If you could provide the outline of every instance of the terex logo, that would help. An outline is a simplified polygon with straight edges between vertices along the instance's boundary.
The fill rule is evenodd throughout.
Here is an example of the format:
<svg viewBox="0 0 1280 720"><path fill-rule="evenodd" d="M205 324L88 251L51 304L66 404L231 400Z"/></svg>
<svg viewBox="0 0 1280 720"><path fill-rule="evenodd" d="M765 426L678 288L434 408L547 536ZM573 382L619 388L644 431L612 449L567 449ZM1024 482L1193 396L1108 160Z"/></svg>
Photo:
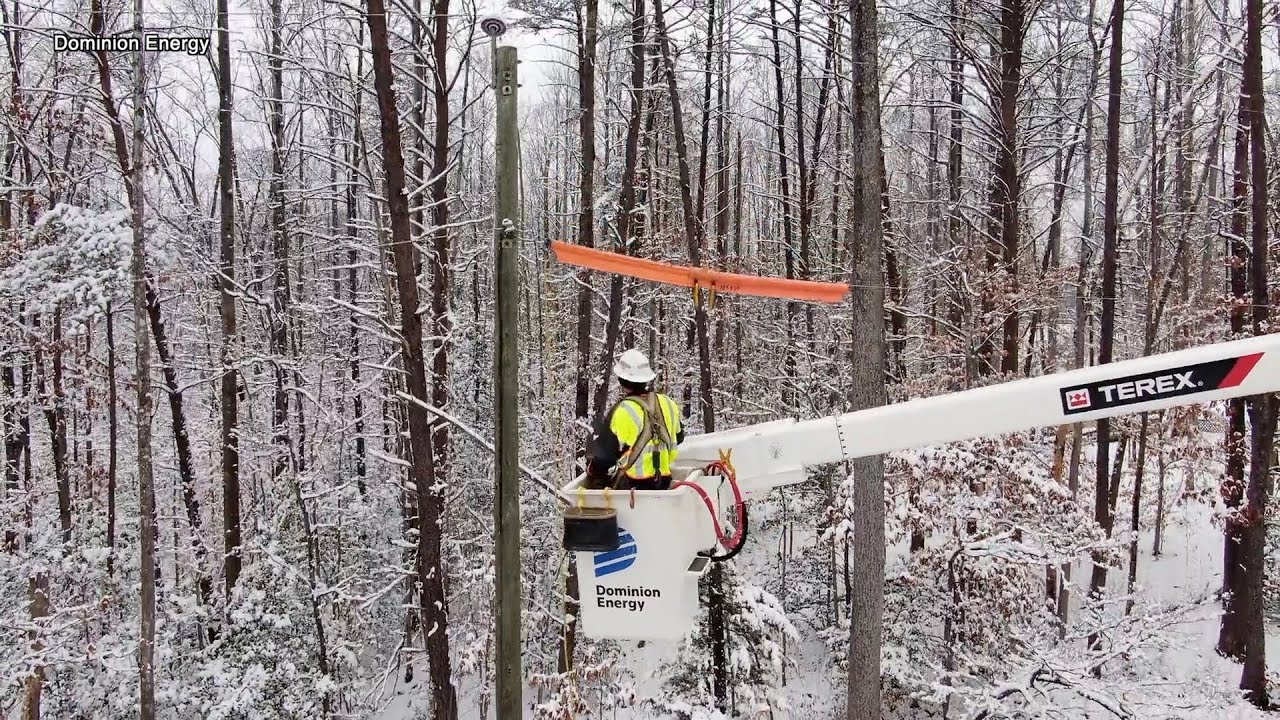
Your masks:
<svg viewBox="0 0 1280 720"><path fill-rule="evenodd" d="M636 542L628 530L618 527L619 547L611 551L594 553L593 563L596 577L600 578L627 569L635 563L637 554Z"/></svg>
<svg viewBox="0 0 1280 720"><path fill-rule="evenodd" d="M1108 402L1114 399L1121 399L1142 398L1147 396L1166 395L1189 388L1202 387L1204 383L1192 380L1192 371L1187 371L1113 384L1100 386L1098 390L1102 392Z"/></svg>
<svg viewBox="0 0 1280 720"><path fill-rule="evenodd" d="M1155 371L1062 388L1060 394L1064 414L1068 415L1193 394L1239 386L1261 358L1263 353L1250 355Z"/></svg>

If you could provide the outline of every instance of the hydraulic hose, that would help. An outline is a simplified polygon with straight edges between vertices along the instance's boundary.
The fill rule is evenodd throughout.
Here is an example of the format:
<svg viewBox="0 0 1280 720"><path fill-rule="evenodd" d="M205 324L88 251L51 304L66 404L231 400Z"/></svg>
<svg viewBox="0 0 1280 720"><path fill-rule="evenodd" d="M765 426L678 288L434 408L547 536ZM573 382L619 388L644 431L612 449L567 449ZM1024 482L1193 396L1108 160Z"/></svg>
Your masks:
<svg viewBox="0 0 1280 720"><path fill-rule="evenodd" d="M735 547L722 555L708 554L706 556L711 562L721 562L729 560L736 556L745 546L748 534L747 527L748 522L747 517L747 511L745 505L742 505L740 515L742 523L740 537L739 541Z"/></svg>
<svg viewBox="0 0 1280 720"><path fill-rule="evenodd" d="M732 538L726 535L715 510L715 506L707 492L699 485L683 481L673 483L671 488L688 487L694 490L702 499L711 517L719 543L728 550L724 555L705 555L712 561L725 561L737 555L745 544L747 533L747 511L736 481L736 474L727 459L708 464L704 470L707 475L716 474L727 478L733 493L736 512L736 526Z"/></svg>

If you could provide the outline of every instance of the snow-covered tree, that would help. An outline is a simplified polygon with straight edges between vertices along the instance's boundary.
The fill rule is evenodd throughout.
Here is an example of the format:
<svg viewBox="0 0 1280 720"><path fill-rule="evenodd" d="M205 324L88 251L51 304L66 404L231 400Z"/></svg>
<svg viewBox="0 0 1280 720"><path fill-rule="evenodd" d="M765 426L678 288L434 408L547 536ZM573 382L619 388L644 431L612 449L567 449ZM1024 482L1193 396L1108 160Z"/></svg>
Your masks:
<svg viewBox="0 0 1280 720"><path fill-rule="evenodd" d="M729 708L717 709L711 682L712 670L707 612L703 614L695 628L680 645L677 656L664 664L664 698L647 700L645 705L666 716L686 720L708 720L725 717L755 717L762 713L786 711L789 707L781 681L783 670L790 661L783 650L782 638L798 639L798 632L775 597L741 576L731 560L725 564L726 608L730 689ZM704 608L709 590L704 582L700 592Z"/></svg>

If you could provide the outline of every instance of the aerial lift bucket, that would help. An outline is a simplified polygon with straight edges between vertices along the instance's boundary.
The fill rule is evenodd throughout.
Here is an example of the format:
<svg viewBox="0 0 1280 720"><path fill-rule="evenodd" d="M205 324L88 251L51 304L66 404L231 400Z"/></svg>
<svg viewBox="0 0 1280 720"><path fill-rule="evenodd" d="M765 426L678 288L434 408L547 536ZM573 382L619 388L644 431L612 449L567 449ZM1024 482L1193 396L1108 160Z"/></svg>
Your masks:
<svg viewBox="0 0 1280 720"><path fill-rule="evenodd" d="M704 500L691 487L668 490L585 490L583 476L561 488L570 505L565 512L565 546L575 553L579 584L579 620L582 634L596 638L627 639L679 639L692 629L699 610L698 580L709 568L709 558L699 554L715 548L718 536ZM718 512L723 502L724 478L704 476L701 470L692 470L683 480L703 487ZM613 532L612 542L605 542L609 531Z"/></svg>

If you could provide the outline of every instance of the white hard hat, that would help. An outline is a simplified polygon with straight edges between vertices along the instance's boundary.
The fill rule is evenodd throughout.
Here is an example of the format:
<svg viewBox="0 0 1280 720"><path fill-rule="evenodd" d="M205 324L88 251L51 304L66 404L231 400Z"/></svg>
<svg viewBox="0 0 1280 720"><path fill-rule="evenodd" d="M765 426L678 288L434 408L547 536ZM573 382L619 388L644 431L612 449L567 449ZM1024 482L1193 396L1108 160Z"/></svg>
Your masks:
<svg viewBox="0 0 1280 720"><path fill-rule="evenodd" d="M614 373L620 379L638 383L648 383L656 378L656 374L652 369L648 359L641 351L634 349L629 349L622 353L614 366Z"/></svg>

